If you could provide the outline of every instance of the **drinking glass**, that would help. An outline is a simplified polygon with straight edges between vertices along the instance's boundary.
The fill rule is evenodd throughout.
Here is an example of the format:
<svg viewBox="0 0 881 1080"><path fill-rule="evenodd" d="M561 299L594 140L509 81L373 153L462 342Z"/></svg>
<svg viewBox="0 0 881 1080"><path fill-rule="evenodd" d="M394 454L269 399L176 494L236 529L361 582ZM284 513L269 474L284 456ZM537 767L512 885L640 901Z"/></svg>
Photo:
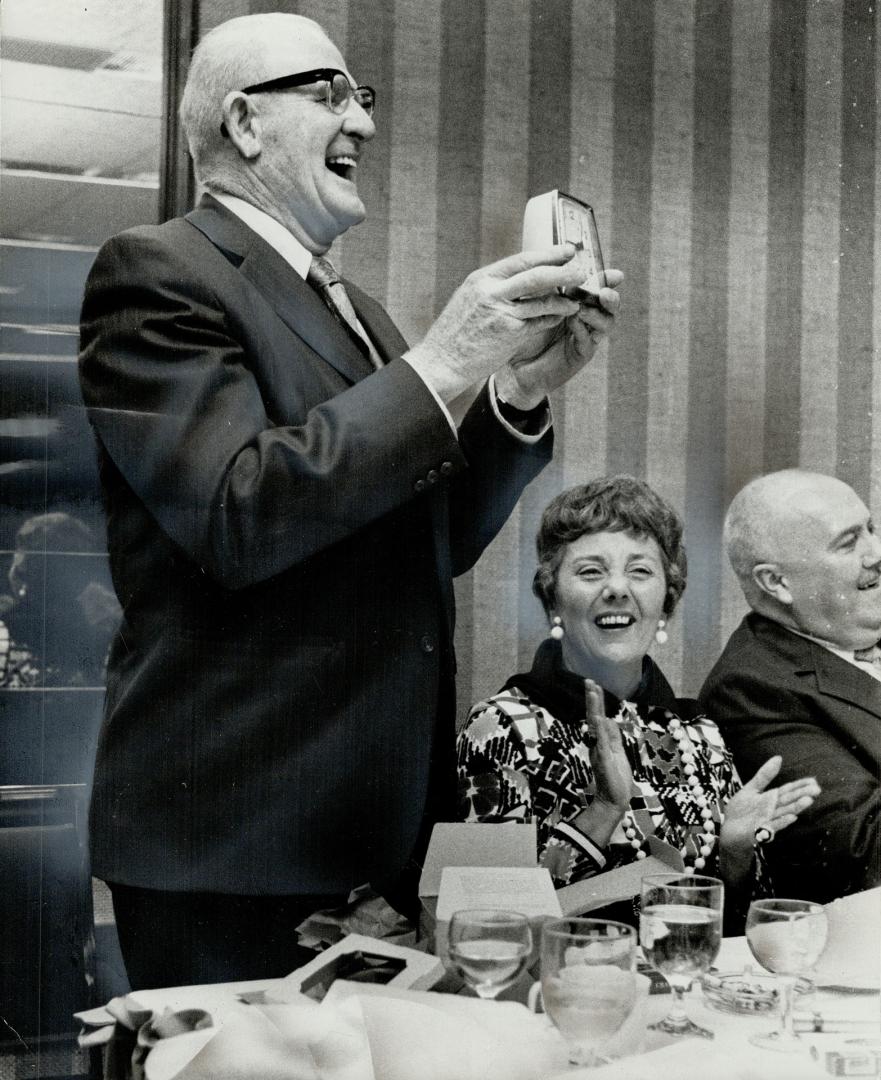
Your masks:
<svg viewBox="0 0 881 1080"><path fill-rule="evenodd" d="M570 1064L594 1066L604 1063L598 1051L622 1026L634 1008L636 1000L636 934L633 927L609 920L584 918L565 918L550 921L543 926L541 941L541 992L544 1009L567 1043Z"/></svg>
<svg viewBox="0 0 881 1080"><path fill-rule="evenodd" d="M746 937L751 952L760 965L777 976L781 1003L781 1026L772 1032L750 1037L750 1042L764 1048L787 1052L804 1051L805 1044L794 1031L792 1019L793 992L798 978L815 964L825 948L828 930L826 913L821 905L808 901L789 899L760 899L750 903L746 925Z"/></svg>
<svg viewBox="0 0 881 1080"><path fill-rule="evenodd" d="M640 942L647 962L662 974L672 989L674 997L672 1008L664 1019L649 1027L672 1035L714 1038L713 1033L689 1020L684 1007L684 995L690 988L694 979L709 970L718 953L721 942L724 884L718 879L700 875L669 874L644 877L642 884L640 927Z"/></svg>
<svg viewBox="0 0 881 1080"><path fill-rule="evenodd" d="M502 990L513 984L526 968L532 948L532 935L528 918L521 913L492 909L467 909L454 912L450 920L448 942L450 962L468 985L473 988L479 998L494 999Z"/></svg>

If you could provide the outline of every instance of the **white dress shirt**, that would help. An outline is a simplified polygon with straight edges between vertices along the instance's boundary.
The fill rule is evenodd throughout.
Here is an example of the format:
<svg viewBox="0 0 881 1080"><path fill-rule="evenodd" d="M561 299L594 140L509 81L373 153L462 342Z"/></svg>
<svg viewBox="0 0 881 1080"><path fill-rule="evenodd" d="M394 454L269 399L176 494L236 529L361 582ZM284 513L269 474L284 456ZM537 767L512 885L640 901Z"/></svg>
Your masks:
<svg viewBox="0 0 881 1080"><path fill-rule="evenodd" d="M305 281L312 262L312 253L300 243L298 239L282 225L268 214L240 198L222 192L210 191L212 196L271 246L295 271ZM525 434L509 424L499 412L495 390L495 376L492 375L489 384L490 400L493 411L498 420L514 437L525 443L535 443L543 437L550 425L550 419L537 434ZM429 381L413 369L422 380L437 402L455 433L456 425L449 410Z"/></svg>

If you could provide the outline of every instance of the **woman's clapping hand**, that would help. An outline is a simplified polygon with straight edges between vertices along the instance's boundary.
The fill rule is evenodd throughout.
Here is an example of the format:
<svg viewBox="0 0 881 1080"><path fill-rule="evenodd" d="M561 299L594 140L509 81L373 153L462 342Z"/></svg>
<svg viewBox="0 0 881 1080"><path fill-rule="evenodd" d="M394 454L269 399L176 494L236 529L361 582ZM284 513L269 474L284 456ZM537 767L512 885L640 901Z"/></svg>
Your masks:
<svg viewBox="0 0 881 1080"><path fill-rule="evenodd" d="M776 754L763 764L749 781L727 803L721 837L723 853L737 862L751 858L757 830L767 829L771 837L795 822L800 814L811 806L821 790L814 777L806 777L772 788L768 787L779 773L783 758Z"/></svg>
<svg viewBox="0 0 881 1080"><path fill-rule="evenodd" d="M623 744L617 721L605 715L603 690L598 684L589 679L584 679L588 725L596 740L591 759L596 785L595 799L618 809L622 816L629 805L633 786L633 775Z"/></svg>

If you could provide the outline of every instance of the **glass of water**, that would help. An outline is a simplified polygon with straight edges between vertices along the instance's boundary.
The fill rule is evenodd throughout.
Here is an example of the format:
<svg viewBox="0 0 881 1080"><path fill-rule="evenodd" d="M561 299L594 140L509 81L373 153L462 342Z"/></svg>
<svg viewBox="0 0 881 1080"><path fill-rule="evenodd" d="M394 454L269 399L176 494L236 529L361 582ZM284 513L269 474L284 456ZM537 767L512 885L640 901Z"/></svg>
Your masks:
<svg viewBox="0 0 881 1080"><path fill-rule="evenodd" d="M665 1018L650 1027L674 1035L713 1038L712 1032L696 1024L686 1015L683 998L695 979L710 969L721 945L724 883L716 878L699 875L670 874L644 877L642 885L639 939L646 961L663 975L673 991L674 998L672 1008Z"/></svg>
<svg viewBox="0 0 881 1080"><path fill-rule="evenodd" d="M763 1048L789 1052L804 1050L805 1045L794 1030L792 1022L792 997L796 980L816 963L826 945L828 929L826 912L821 905L813 902L793 899L762 899L751 902L746 923L746 939L752 954L761 966L776 975L780 990L782 1018L781 1028L767 1034L751 1036L750 1042Z"/></svg>
<svg viewBox="0 0 881 1080"><path fill-rule="evenodd" d="M547 922L542 928L541 951L541 994L544 1010L568 1044L570 1064L595 1067L605 1061L598 1052L624 1024L636 1005L636 934L633 927L610 920L583 918L564 918Z"/></svg>
<svg viewBox="0 0 881 1080"><path fill-rule="evenodd" d="M532 934L528 918L521 913L492 909L467 909L454 912L450 921L448 939L449 960L454 968L479 997L485 999L495 998L502 990L513 984L526 968L532 949Z"/></svg>

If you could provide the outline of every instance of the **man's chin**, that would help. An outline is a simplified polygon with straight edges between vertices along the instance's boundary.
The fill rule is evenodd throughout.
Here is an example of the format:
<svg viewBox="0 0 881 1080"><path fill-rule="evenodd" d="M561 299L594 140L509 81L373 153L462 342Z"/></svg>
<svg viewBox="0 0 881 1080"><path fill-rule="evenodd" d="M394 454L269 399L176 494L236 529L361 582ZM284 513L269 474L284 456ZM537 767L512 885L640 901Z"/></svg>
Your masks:
<svg viewBox="0 0 881 1080"><path fill-rule="evenodd" d="M366 208L356 192L351 199L347 200L345 205L340 208L336 215L343 231L348 229L363 222L366 216Z"/></svg>

